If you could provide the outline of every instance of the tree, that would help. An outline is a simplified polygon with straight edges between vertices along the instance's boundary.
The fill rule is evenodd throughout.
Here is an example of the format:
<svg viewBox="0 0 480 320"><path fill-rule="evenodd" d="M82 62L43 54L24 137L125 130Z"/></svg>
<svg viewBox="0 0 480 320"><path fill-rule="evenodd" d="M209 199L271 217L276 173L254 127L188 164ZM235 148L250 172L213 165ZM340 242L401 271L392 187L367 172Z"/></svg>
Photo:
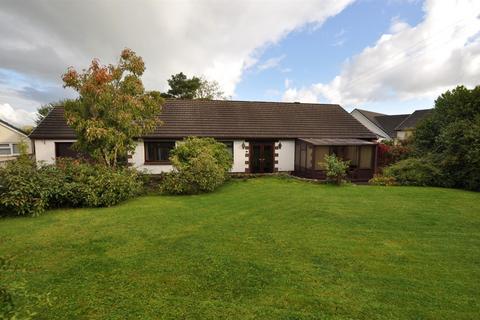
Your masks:
<svg viewBox="0 0 480 320"><path fill-rule="evenodd" d="M448 187L455 187L480 190L480 85L470 90L463 86L459 86L454 89L446 92L436 99L434 109L431 115L418 126L414 135L414 143L418 156L431 156L436 165L440 168L442 177L441 185Z"/></svg>
<svg viewBox="0 0 480 320"><path fill-rule="evenodd" d="M197 91L201 85L201 79L194 76L190 79L182 72L179 73L171 76L171 77L168 81L170 88L167 92L161 95L166 98L189 99L194 99L196 95Z"/></svg>
<svg viewBox="0 0 480 320"><path fill-rule="evenodd" d="M224 92L221 90L218 82L213 80L214 81L208 81L206 78L202 77L200 78L201 80L200 85L195 94L195 99L211 100L215 99L226 100L226 97L224 96Z"/></svg>
<svg viewBox="0 0 480 320"><path fill-rule="evenodd" d="M159 123L158 116L164 101L157 91L145 91L141 78L145 70L144 62L135 52L129 49L123 49L119 61L116 65L101 66L98 60L94 59L89 68L80 73L70 67L63 76L64 86L72 88L80 94L78 99L67 101L64 106L67 123L75 129L77 136L77 140L74 146L77 150L88 154L92 157L108 166L116 166L119 157L126 157L128 153L134 151L135 145L135 138L152 132Z"/></svg>

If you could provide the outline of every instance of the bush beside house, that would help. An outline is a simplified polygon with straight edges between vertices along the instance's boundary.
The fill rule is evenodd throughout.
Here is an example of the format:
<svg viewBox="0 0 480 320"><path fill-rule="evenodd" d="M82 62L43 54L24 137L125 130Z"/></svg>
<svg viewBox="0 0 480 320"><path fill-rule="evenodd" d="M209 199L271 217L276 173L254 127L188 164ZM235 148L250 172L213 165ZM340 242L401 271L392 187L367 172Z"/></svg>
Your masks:
<svg viewBox="0 0 480 320"><path fill-rule="evenodd" d="M35 162L22 156L20 160L9 162L5 167L0 169L0 215L39 215L49 208L68 207L102 207L111 206L141 193L143 186L143 182L139 173L132 169L119 167L113 168L98 164L91 164L76 160L63 159L57 161L57 165L48 165L37 167Z"/></svg>
<svg viewBox="0 0 480 320"><path fill-rule="evenodd" d="M163 182L160 188L162 192L170 194L196 194L204 192L210 192L214 190L224 183L229 178L229 172L232 166L232 157L223 143L219 142L212 138L206 138L188 137L173 150L170 159L174 168L172 172L165 174Z"/></svg>

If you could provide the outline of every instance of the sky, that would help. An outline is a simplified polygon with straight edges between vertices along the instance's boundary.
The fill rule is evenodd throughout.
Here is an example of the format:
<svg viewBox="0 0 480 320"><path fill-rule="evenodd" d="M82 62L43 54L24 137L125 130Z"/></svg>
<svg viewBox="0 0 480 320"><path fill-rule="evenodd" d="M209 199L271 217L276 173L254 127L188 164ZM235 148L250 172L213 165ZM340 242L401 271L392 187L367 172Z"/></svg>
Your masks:
<svg viewBox="0 0 480 320"><path fill-rule="evenodd" d="M20 126L32 124L38 107L44 104L75 96L75 92L63 88L61 76L70 66L80 70L87 67L94 57L104 64L115 63L122 49L128 46L143 57L147 68L143 80L148 90L168 90L167 80L173 74L180 72L217 81L226 95L235 100L316 102L341 104L345 109L361 108L388 114L409 113L417 109L431 108L439 94L460 84L470 87L480 84L480 1L476 0L233 0L179 0L175 1L73 0L3 0L0 4L0 118Z"/></svg>

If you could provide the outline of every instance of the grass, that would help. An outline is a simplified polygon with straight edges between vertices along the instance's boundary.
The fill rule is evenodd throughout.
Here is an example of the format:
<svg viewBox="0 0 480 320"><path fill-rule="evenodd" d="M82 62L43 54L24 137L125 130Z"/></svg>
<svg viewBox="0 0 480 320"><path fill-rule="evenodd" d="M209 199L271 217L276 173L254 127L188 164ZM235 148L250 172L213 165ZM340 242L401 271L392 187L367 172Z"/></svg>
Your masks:
<svg viewBox="0 0 480 320"><path fill-rule="evenodd" d="M142 197L113 208L97 209L55 210L37 218L12 218L0 220L0 254L14 256L16 262L26 268L26 278L33 292L51 292L56 299L52 307L41 312L43 319L478 319L480 315L480 194L465 191L433 188L353 186L336 187L278 178L260 178L246 181L232 181L213 194L181 197L153 196Z"/></svg>

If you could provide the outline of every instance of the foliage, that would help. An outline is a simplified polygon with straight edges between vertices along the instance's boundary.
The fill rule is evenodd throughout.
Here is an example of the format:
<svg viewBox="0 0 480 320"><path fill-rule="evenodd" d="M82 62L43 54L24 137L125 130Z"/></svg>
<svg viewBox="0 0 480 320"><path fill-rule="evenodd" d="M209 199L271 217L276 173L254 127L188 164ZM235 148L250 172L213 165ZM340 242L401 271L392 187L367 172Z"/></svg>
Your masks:
<svg viewBox="0 0 480 320"><path fill-rule="evenodd" d="M168 81L170 88L167 92L161 95L166 98L187 99L193 99L196 97L197 91L200 87L202 83L202 79L198 77L194 76L191 78L189 78L182 72L179 73L171 76L171 77Z"/></svg>
<svg viewBox="0 0 480 320"><path fill-rule="evenodd" d="M431 186L439 185L440 179L440 171L434 162L429 157L424 157L422 158L409 158L398 162L384 169L383 174L385 180L391 179L396 183L402 185Z"/></svg>
<svg viewBox="0 0 480 320"><path fill-rule="evenodd" d="M203 138L189 137L176 147L172 152L170 159L174 168L173 171L165 175L161 188L162 192L173 194L194 194L213 191L225 182L229 176L229 171L232 165L232 158L225 145L212 138Z"/></svg>
<svg viewBox="0 0 480 320"><path fill-rule="evenodd" d="M108 166L116 166L118 158L126 157L129 152L133 152L135 147L135 138L152 132L159 123L158 117L163 101L159 92L154 91L146 92L141 79L145 69L144 61L130 49L123 49L117 65L102 66L97 60L93 60L89 68L80 73L70 67L62 77L65 87L69 87L77 91L80 97L75 100L65 101L65 114L68 124L73 127L77 135L76 149L85 153Z"/></svg>
<svg viewBox="0 0 480 320"><path fill-rule="evenodd" d="M0 215L38 215L44 212L47 208L68 207L100 207L111 206L139 194L142 190L143 183L139 173L135 170L121 167L114 168L99 164L92 164L70 159L58 159L56 165L46 165L39 167L30 159L22 158L16 161L9 162L5 167L0 169L0 183L2 187L0 191Z"/></svg>
<svg viewBox="0 0 480 320"><path fill-rule="evenodd" d="M383 175L375 174L373 178L369 180L369 184L375 185L386 186L392 186L397 184L395 177L391 176L387 176Z"/></svg>
<svg viewBox="0 0 480 320"><path fill-rule="evenodd" d="M378 143L378 164L381 168L392 164L409 157L413 154L413 150L412 143L408 140L404 141L400 141L396 144L390 143Z"/></svg>
<svg viewBox="0 0 480 320"><path fill-rule="evenodd" d="M324 159L325 161L326 169L327 181L332 182L338 185L342 184L345 180L346 174L349 167L350 161L344 161L339 158L334 154L330 155L325 155Z"/></svg>
<svg viewBox="0 0 480 320"><path fill-rule="evenodd" d="M200 85L195 94L195 99L211 100L216 99L223 100L227 99L220 87L219 83L216 81L208 81L206 78L202 77L200 78L201 82Z"/></svg>
<svg viewBox="0 0 480 320"><path fill-rule="evenodd" d="M480 85L470 90L461 85L452 90L444 93L435 101L435 107L431 115L418 126L414 134L414 143L418 155L429 155L440 170L442 178L440 183L442 186L463 188L480 191Z"/></svg>
<svg viewBox="0 0 480 320"><path fill-rule="evenodd" d="M0 279L2 280L0 283L0 320L15 320L19 319L26 320L33 319L37 314L37 310L51 304L49 297L49 294L35 294L29 291L27 288L25 280L21 279L17 279L20 272L12 263L11 260L0 256Z"/></svg>
<svg viewBox="0 0 480 320"><path fill-rule="evenodd" d="M37 215L43 213L48 205L48 190L45 189L46 178L41 171L37 169L35 162L26 157L21 156L18 160L10 161L5 164L5 166L0 168L0 215Z"/></svg>
<svg viewBox="0 0 480 320"><path fill-rule="evenodd" d="M198 77L194 76L189 78L182 72L179 73L171 76L171 77L168 81L170 88L166 93L162 93L162 97L166 98L185 99L198 99L207 100L220 99L225 100L224 92L222 91L218 82L213 80L211 82L204 77Z"/></svg>

